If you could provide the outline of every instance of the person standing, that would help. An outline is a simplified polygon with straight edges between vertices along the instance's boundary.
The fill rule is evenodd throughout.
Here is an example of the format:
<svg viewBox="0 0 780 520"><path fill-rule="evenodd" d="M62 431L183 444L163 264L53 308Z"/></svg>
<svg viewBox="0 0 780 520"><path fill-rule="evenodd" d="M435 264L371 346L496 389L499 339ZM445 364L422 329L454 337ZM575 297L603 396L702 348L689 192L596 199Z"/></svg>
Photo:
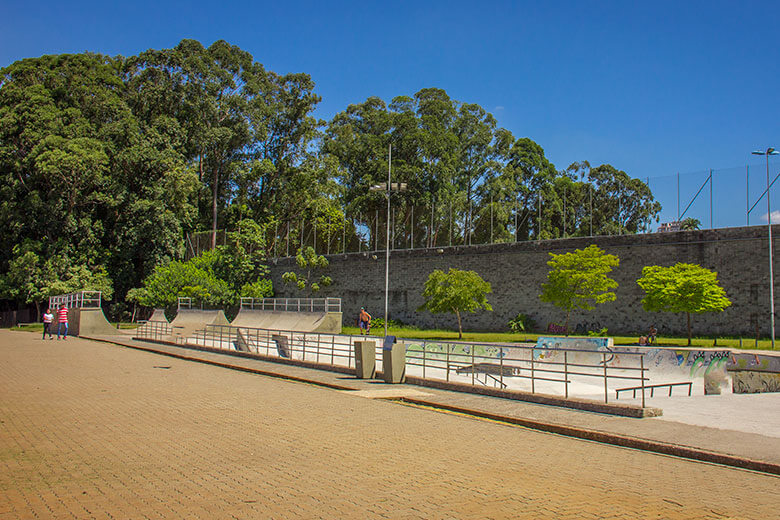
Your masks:
<svg viewBox="0 0 780 520"><path fill-rule="evenodd" d="M68 333L68 311L67 307L63 304L61 304L58 313L58 340L60 339L60 335L64 328L64 334L62 339L66 340Z"/></svg>
<svg viewBox="0 0 780 520"><path fill-rule="evenodd" d="M52 334L52 325L54 316L50 308L47 309L43 316L43 335L42 339L46 339L47 332L50 340L53 339Z"/></svg>
<svg viewBox="0 0 780 520"><path fill-rule="evenodd" d="M367 335L370 330L371 319L372 319L371 315L362 306L358 317L359 327L362 335Z"/></svg>

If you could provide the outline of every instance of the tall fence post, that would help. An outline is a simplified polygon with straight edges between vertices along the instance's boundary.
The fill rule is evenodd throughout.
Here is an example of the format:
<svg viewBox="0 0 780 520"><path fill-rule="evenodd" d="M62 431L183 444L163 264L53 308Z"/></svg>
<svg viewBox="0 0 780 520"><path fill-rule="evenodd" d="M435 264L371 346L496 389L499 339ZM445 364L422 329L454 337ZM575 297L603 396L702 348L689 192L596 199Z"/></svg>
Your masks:
<svg viewBox="0 0 780 520"><path fill-rule="evenodd" d="M564 350L564 372L565 394L565 398L568 398L568 385L569 381L568 380L568 352Z"/></svg>

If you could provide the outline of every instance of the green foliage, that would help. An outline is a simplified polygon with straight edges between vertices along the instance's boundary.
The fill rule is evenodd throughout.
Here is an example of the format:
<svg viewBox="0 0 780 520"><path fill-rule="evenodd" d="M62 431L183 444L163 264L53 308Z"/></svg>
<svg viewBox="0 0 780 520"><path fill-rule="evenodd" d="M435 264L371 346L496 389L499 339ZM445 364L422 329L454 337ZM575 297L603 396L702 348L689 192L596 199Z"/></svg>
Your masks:
<svg viewBox="0 0 780 520"><path fill-rule="evenodd" d="M508 322L509 330L515 333L529 332L536 328L536 324L535 320L528 315L522 313L518 313L517 316Z"/></svg>
<svg viewBox="0 0 780 520"><path fill-rule="evenodd" d="M419 330L419 328L414 326L405 324L401 320L388 319L388 328L398 329L402 328L406 330ZM371 319L371 328L376 331L383 330L384 328L384 319L385 318L381 317Z"/></svg>
<svg viewBox="0 0 780 520"><path fill-rule="evenodd" d="M700 229L701 225L700 220L692 217L687 217L680 222L680 230L696 230Z"/></svg>
<svg viewBox="0 0 780 520"><path fill-rule="evenodd" d="M267 279L262 279L252 283L247 283L240 289L240 296L242 297L263 298L273 296L273 289L271 280Z"/></svg>
<svg viewBox="0 0 780 520"><path fill-rule="evenodd" d="M329 263L324 256L316 254L313 247L307 247L302 249L298 249L296 256L296 263L303 271L302 273L290 272L283 273L282 279L285 284L293 285L298 289L302 291L307 291L311 294L316 292L323 288L332 284L332 280L329 276L322 274L318 274L328 267Z"/></svg>
<svg viewBox="0 0 780 520"><path fill-rule="evenodd" d="M608 335L608 328L604 327L597 331L593 331L589 330L586 334L590 337L607 337Z"/></svg>
<svg viewBox="0 0 780 520"><path fill-rule="evenodd" d="M218 252L208 252L187 262L173 261L163 266L158 266L150 276L146 278L142 289L134 292L133 296L139 304L148 307L165 307L177 305L178 297L191 297L195 300L211 305L230 305L236 302L236 296L226 281L217 277L214 272L214 265L217 261Z"/></svg>
<svg viewBox="0 0 780 520"><path fill-rule="evenodd" d="M475 312L481 309L492 311L492 307L487 301L486 295L492 291L490 283L485 281L475 271L465 271L452 268L446 273L438 269L433 271L424 285L423 296L426 302L417 310L427 310L433 313L453 313L457 316L460 338L462 335L461 312Z"/></svg>
<svg viewBox="0 0 780 520"><path fill-rule="evenodd" d="M678 263L670 267L654 266L643 267L642 276L636 283L645 291L645 296L642 300L643 307L646 311L659 312L686 313L689 344L691 340L691 313L720 312L732 304L717 279L717 273L696 264Z"/></svg>
<svg viewBox="0 0 780 520"><path fill-rule="evenodd" d="M542 284L541 301L551 303L565 311L566 317L564 327L568 330L569 317L572 309L589 310L595 309L595 305L616 300L616 295L611 290L618 286L617 282L607 276L613 269L619 265L618 257L606 253L595 245L591 245L582 250L578 249L573 252L561 254L550 253L551 259L547 262L551 269L548 273L547 282Z"/></svg>

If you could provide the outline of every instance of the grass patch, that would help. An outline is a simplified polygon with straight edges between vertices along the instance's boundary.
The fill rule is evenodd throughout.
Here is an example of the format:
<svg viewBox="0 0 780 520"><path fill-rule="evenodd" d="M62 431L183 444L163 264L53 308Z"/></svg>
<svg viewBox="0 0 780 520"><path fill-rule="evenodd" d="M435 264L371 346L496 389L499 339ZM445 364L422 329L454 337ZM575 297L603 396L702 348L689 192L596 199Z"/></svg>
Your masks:
<svg viewBox="0 0 780 520"><path fill-rule="evenodd" d="M463 332L463 338L459 340L457 331L443 330L424 330L399 327L392 327L387 330L389 335L409 338L429 340L443 340L485 343L505 342L510 343L536 343L539 336L551 336L551 334L530 333L490 332ZM765 350L771 350L771 339L759 339L757 346L755 338L751 339L743 338L741 348L739 338L706 338L699 338L693 337L691 347L708 348L728 348L748 350L760 349ZM658 337L658 346L669 347L688 347L687 337ZM638 336L613 336L615 345L632 346L638 345ZM361 334L358 327L342 327L342 333L356 335ZM384 336L384 328L372 328L370 336L380 337ZM571 335L571 337L588 337Z"/></svg>

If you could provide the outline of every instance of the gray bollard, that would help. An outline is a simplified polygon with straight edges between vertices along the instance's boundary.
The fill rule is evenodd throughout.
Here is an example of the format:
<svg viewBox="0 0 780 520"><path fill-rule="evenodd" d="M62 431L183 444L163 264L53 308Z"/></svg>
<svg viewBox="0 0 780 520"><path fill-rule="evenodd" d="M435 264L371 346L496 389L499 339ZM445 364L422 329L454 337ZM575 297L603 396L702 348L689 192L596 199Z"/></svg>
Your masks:
<svg viewBox="0 0 780 520"><path fill-rule="evenodd" d="M359 379L373 379L376 375L376 352L375 354L376 344L374 341L356 341L354 344L355 353L356 376Z"/></svg>
<svg viewBox="0 0 780 520"><path fill-rule="evenodd" d="M395 336L386 336L384 341L383 350L383 376L385 383L405 383L405 370L406 348L405 342L397 343Z"/></svg>

